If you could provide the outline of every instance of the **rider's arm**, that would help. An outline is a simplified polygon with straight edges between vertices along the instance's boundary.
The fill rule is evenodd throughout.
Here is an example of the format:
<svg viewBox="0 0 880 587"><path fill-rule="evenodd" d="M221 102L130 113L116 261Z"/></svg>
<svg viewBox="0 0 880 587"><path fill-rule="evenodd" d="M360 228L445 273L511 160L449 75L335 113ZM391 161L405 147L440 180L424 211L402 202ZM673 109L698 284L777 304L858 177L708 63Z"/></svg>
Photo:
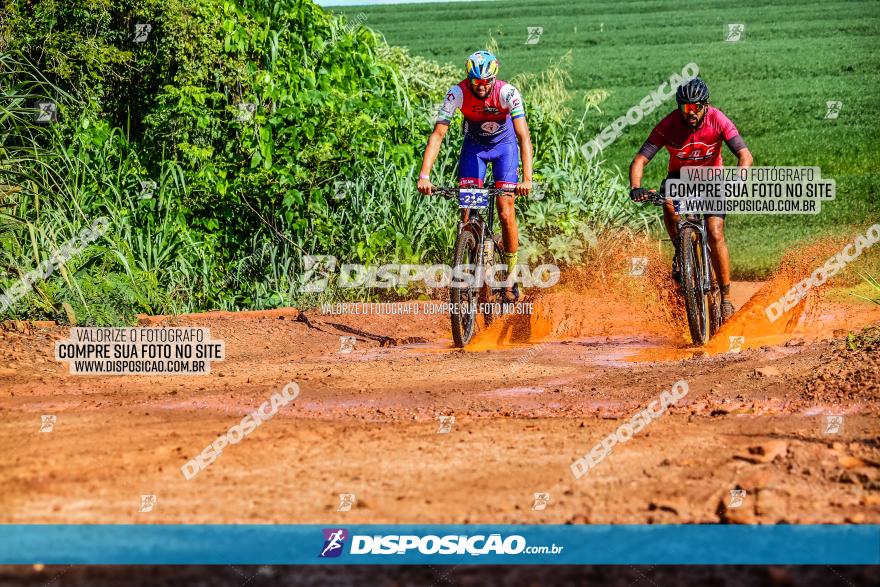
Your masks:
<svg viewBox="0 0 880 587"><path fill-rule="evenodd" d="M644 168L665 143L665 141L657 129L655 129L640 149L631 163L629 175L630 179L630 197L633 201L640 202L646 201L649 197L650 191L641 187L643 176Z"/></svg>
<svg viewBox="0 0 880 587"><path fill-rule="evenodd" d="M753 160L752 156L734 123L720 110L715 110L715 116L716 122L719 126L724 140L730 150L738 156L738 167L751 167Z"/></svg>
<svg viewBox="0 0 880 587"><path fill-rule="evenodd" d="M753 158L744 141L738 133L736 135L725 141L727 145L733 153L737 155L738 159L737 167L750 167L753 162Z"/></svg>
<svg viewBox="0 0 880 587"><path fill-rule="evenodd" d="M641 151L635 155L635 156L631 163L629 171L630 187L632 189L641 187L641 183L643 176L644 168L650 160L650 158L646 156Z"/></svg>
<svg viewBox="0 0 880 587"><path fill-rule="evenodd" d="M753 161L753 157L748 148L744 148L737 152L738 160L737 166L747 168L752 166Z"/></svg>
<svg viewBox="0 0 880 587"><path fill-rule="evenodd" d="M448 124L438 122L435 126L433 131L429 138L427 146L424 155L420 173L420 179L429 179L430 173L436 160L444 138L449 128Z"/></svg>
<svg viewBox="0 0 880 587"><path fill-rule="evenodd" d="M444 138L447 132L456 110L461 108L463 101L463 95L459 86L453 86L447 94L445 99L439 110L433 131L429 138L427 146L424 154L418 182L419 191L426 194L431 194L432 185L430 181L430 173L435 162Z"/></svg>
<svg viewBox="0 0 880 587"><path fill-rule="evenodd" d="M531 187L533 171L533 149L530 137L530 132L525 117L520 117L513 120L514 129L519 143L523 174L522 183L527 185L523 186L524 192L520 195L527 195Z"/></svg>
<svg viewBox="0 0 880 587"><path fill-rule="evenodd" d="M648 138L635 156L631 163L629 175L630 179L631 197L632 195L632 190L641 188L644 168L662 147L666 146L666 138L662 128L667 119L664 119L653 129Z"/></svg>

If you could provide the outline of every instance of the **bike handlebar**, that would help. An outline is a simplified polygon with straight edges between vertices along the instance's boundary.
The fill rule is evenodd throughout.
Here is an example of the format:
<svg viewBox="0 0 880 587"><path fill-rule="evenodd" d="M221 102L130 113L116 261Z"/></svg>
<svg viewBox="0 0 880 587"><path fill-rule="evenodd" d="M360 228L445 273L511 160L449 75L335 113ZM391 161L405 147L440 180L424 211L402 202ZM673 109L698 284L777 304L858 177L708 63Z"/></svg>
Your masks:
<svg viewBox="0 0 880 587"><path fill-rule="evenodd" d="M478 189L486 190L490 196L515 196L515 188L498 188L485 186L481 188L473 187L469 188L455 187L434 187L430 195L434 196L434 195L450 199L457 198L461 190Z"/></svg>
<svg viewBox="0 0 880 587"><path fill-rule="evenodd" d="M659 192L655 192L650 194L646 202L656 205L661 206L665 205L666 201L666 197Z"/></svg>
<svg viewBox="0 0 880 587"><path fill-rule="evenodd" d="M664 206L668 200L668 199L663 193L659 192L654 192L649 194L648 198L641 203L653 204L659 206ZM685 219L692 217L692 214L686 214L681 217Z"/></svg>

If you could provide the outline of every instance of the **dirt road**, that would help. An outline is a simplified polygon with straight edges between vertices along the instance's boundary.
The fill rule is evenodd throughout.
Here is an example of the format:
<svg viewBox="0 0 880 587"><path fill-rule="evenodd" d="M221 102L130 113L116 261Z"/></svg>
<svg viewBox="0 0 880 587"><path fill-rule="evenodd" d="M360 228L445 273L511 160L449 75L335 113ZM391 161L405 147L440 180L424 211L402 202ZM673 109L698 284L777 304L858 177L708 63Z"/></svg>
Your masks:
<svg viewBox="0 0 880 587"><path fill-rule="evenodd" d="M451 348L447 315L330 315L292 310L143 319L144 324L199 325L226 342L227 359L205 376L72 376L54 357L54 340L68 337L68 328L52 326L5 330L0 338L1 523L234 523L664 523L711 522L880 523L880 396L877 369L855 372L877 356L841 358L832 339L835 331L880 322L880 309L866 305L820 304L787 332L758 335L750 325L756 311L747 304L706 349L692 349L646 306L628 300L564 292L536 301L533 315L496 324L464 351ZM188 482L179 467L291 380L300 384L300 396ZM569 465L681 379L688 383L688 395L577 480ZM768 284L736 284L737 306L767 290ZM826 414L844 414L839 432L828 435ZM352 511L336 512L343 492L357 496ZM741 353L728 352L730 335L745 332ZM157 496L152 512L139 512L142 494ZM40 433L41 415L56 415L53 431ZM731 489L746 490L742 505L730 509ZM535 493L550 493L545 509L533 509ZM340 353L341 336L355 336L353 351ZM439 416L455 416L447 433L439 432Z"/></svg>

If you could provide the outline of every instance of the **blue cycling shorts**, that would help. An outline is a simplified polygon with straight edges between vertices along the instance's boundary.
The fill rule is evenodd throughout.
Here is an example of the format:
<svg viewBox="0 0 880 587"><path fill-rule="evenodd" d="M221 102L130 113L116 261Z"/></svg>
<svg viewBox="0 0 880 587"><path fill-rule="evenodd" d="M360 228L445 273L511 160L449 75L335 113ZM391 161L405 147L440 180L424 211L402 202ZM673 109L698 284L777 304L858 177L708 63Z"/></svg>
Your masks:
<svg viewBox="0 0 880 587"><path fill-rule="evenodd" d="M516 141L505 142L494 146L487 146L465 138L460 156L459 175L460 187L482 187L486 176L487 166L491 162L496 188L515 188L518 181L519 147Z"/></svg>

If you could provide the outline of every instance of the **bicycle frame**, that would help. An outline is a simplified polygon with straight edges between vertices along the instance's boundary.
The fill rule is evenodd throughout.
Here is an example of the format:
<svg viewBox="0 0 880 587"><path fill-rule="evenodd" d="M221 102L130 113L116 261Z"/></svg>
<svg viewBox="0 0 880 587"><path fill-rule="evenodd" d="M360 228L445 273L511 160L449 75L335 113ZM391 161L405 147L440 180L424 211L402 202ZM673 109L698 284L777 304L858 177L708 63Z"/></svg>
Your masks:
<svg viewBox="0 0 880 587"><path fill-rule="evenodd" d="M484 244L487 237L491 238L494 219L495 197L490 197L487 212L488 219L484 221L480 209L467 209L468 219L459 221L459 233L469 225L474 227L475 236L477 241L478 252L477 267L483 267L486 261Z"/></svg>
<svg viewBox="0 0 880 587"><path fill-rule="evenodd" d="M698 344L702 344L717 331L720 324L718 300L713 289L711 250L709 244L706 218L702 215L679 215L676 222L677 234L673 241L675 248L675 258L674 265L678 264L679 272L675 277L682 289L685 299L685 303L692 340ZM693 247L693 243L682 240L682 231L697 234L700 240L699 252L702 256L700 266L686 271L687 262L684 251ZM668 202L661 191L652 193L647 200L656 205L663 206ZM696 269L701 270L700 283L694 283L684 274ZM698 301L693 299L695 295L702 299Z"/></svg>
<svg viewBox="0 0 880 587"><path fill-rule="evenodd" d="M493 183L482 187L454 188L438 188L437 192L450 199L455 199L453 193L457 194L463 190L484 190L488 192L488 205L486 209L487 219L483 218L482 209L464 209L467 213L467 220L460 220L458 232L460 233L469 227L475 238L478 249L478 253L476 265L482 268L486 263L492 261L485 258L485 244L487 239L491 239L496 247L494 228L496 198L500 196L514 196L513 190L495 188Z"/></svg>
<svg viewBox="0 0 880 587"><path fill-rule="evenodd" d="M700 232L703 264L704 264L703 271L704 278L701 287L703 294L709 293L711 289L711 275L712 271L711 264L711 251L708 243L706 221L704 216L694 217L696 216L682 216L677 225L679 234L683 228L689 226Z"/></svg>
<svg viewBox="0 0 880 587"><path fill-rule="evenodd" d="M455 199L459 202L460 216L458 233L455 249L455 265L473 262L476 277L481 285L450 286L450 300L457 305L465 302L461 299L465 296L470 310L451 312L452 332L456 346L463 347L471 340L476 322L477 307L476 300L491 301L497 293L486 278L488 271L494 271L493 261L500 245L493 232L495 216L496 198L509 191L505 189L496 189L493 185L476 188L437 188L435 193L449 199ZM462 207L461 192L465 190L486 190L486 208L474 208ZM486 309L482 311L488 324L496 310ZM492 243L492 247L487 247L488 241ZM470 247L476 247L476 252Z"/></svg>

